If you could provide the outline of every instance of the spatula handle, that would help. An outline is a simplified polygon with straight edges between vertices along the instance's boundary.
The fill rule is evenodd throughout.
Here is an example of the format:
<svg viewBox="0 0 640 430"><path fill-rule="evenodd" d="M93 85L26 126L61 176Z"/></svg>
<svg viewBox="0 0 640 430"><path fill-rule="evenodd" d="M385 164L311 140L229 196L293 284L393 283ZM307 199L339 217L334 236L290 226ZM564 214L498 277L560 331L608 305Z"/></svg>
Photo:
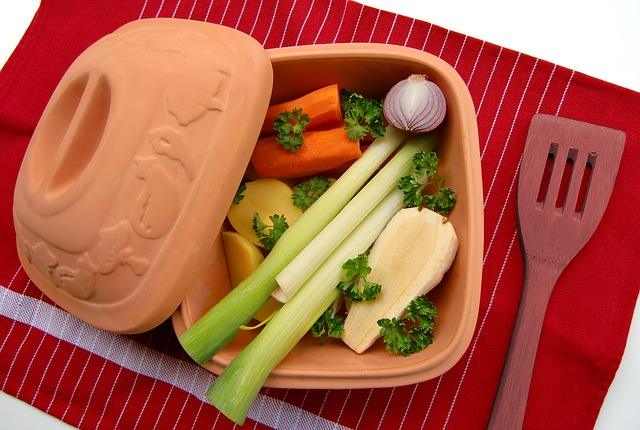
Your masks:
<svg viewBox="0 0 640 430"><path fill-rule="evenodd" d="M511 340L488 428L492 430L514 430L522 428L532 374L542 326L550 294L561 271L562 270L543 261L527 258L526 265L524 286Z"/></svg>

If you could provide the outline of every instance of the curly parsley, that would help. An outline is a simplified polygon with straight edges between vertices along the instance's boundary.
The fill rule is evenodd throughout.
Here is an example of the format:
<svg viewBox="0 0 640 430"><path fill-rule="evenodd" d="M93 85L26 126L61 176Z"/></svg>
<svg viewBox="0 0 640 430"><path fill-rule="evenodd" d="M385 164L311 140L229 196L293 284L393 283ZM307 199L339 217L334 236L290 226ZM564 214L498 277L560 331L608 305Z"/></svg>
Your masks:
<svg viewBox="0 0 640 430"><path fill-rule="evenodd" d="M426 207L436 212L447 215L451 212L457 200L455 192L449 187L442 187L443 179L436 175L438 162L438 158L435 152L426 153L422 151L415 154L412 160L414 169L412 174L400 178L398 186L404 192L404 203L409 207ZM423 189L428 185L436 182L440 185L438 189L434 194L428 195L423 194Z"/></svg>
<svg viewBox="0 0 640 430"><path fill-rule="evenodd" d="M405 315L403 319L392 318L378 319L377 324L381 327L380 334L386 346L387 351L392 353L401 354L406 357L410 354L421 351L431 344L433 340L433 330L437 314L437 310L434 304L426 298L420 296L412 300L405 310Z"/></svg>
<svg viewBox="0 0 640 430"><path fill-rule="evenodd" d="M312 335L320 339L320 341L324 343L329 337L338 338L342 338L344 331L344 318L334 314L332 306L329 306L320 317L313 325L311 329Z"/></svg>
<svg viewBox="0 0 640 430"><path fill-rule="evenodd" d="M361 139L368 134L375 138L383 136L385 132L385 128L383 120L383 107L382 102L372 99L366 98L349 90L343 89L341 92L341 105L344 113L345 129L347 136L350 140L357 140Z"/></svg>
<svg viewBox="0 0 640 430"><path fill-rule="evenodd" d="M310 120L308 115L300 108L295 108L292 110L283 112L274 120L273 128L276 133L276 140L282 145L284 149L296 153L303 143L303 133Z"/></svg>
<svg viewBox="0 0 640 430"><path fill-rule="evenodd" d="M370 274L372 269L368 265L368 257L367 253L362 253L356 257L345 262L342 267L345 273L342 281L338 284L337 288L343 293L345 297L355 302L366 300L364 301L374 300L379 294L381 290L381 285L366 280L366 276Z"/></svg>
<svg viewBox="0 0 640 430"><path fill-rule="evenodd" d="M317 176L303 183L301 183L293 187L292 198L294 205L304 210L312 205L330 187L331 183L327 178L321 176Z"/></svg>
<svg viewBox="0 0 640 430"><path fill-rule="evenodd" d="M254 213L252 220L252 229L265 249L272 249L285 231L287 230L289 226L284 215L278 215L276 214L269 216L272 225L268 225L263 222L258 213Z"/></svg>

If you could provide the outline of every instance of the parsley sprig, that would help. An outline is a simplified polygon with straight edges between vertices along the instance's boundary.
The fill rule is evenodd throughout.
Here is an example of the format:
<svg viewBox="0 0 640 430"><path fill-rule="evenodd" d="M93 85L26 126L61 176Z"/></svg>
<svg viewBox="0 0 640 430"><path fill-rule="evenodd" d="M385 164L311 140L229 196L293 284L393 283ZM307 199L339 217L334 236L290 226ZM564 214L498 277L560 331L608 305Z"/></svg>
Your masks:
<svg viewBox="0 0 640 430"><path fill-rule="evenodd" d="M326 178L321 176L317 176L303 183L301 183L293 187L292 198L294 205L304 210L308 208L319 198L325 193L332 183Z"/></svg>
<svg viewBox="0 0 640 430"><path fill-rule="evenodd" d="M334 314L333 306L329 306L320 317L313 325L311 329L312 336L319 338L323 344L329 337L338 338L342 338L344 331L344 320L341 316Z"/></svg>
<svg viewBox="0 0 640 430"><path fill-rule="evenodd" d="M372 269L368 265L368 253L362 253L356 257L345 262L342 266L344 273L343 280L338 284L337 288L343 293L345 297L355 302L374 300L379 294L381 290L381 285L373 282L367 281L366 276L370 274Z"/></svg>
<svg viewBox="0 0 640 430"><path fill-rule="evenodd" d="M421 351L431 344L433 340L433 330L437 314L437 310L434 304L425 297L420 296L412 300L405 310L405 315L403 319L392 318L378 319L377 324L381 327L380 334L386 346L387 351L405 356L417 352Z"/></svg>
<svg viewBox="0 0 640 430"><path fill-rule="evenodd" d="M347 136L350 140L358 140L369 134L374 138L384 135L385 131L385 127L383 121L383 109L382 102L377 100L366 98L350 90L343 89L341 92L341 104L344 114L345 129Z"/></svg>
<svg viewBox="0 0 640 430"><path fill-rule="evenodd" d="M282 145L284 149L294 153L303 145L303 133L310 120L308 115L300 108L294 108L293 110L282 112L276 119L273 124L273 128L276 133L276 140Z"/></svg>
<svg viewBox="0 0 640 430"><path fill-rule="evenodd" d="M265 224L258 213L254 213L252 220L252 229L265 249L272 249L285 231L287 230L289 226L284 215L280 215L276 214L269 216L272 225Z"/></svg>
<svg viewBox="0 0 640 430"><path fill-rule="evenodd" d="M412 160L414 169L413 174L401 177L399 181L399 188L404 192L404 202L407 207L426 207L436 212L446 215L450 213L456 202L456 193L449 187L442 187L444 180L436 174L438 162L438 158L435 152L427 152L422 151L415 154ZM423 190L426 186L435 183L439 184L436 193L424 195Z"/></svg>
<svg viewBox="0 0 640 430"><path fill-rule="evenodd" d="M247 184L243 180L240 184L233 199L233 203L235 204L239 204L243 199L244 198L244 194L247 188Z"/></svg>

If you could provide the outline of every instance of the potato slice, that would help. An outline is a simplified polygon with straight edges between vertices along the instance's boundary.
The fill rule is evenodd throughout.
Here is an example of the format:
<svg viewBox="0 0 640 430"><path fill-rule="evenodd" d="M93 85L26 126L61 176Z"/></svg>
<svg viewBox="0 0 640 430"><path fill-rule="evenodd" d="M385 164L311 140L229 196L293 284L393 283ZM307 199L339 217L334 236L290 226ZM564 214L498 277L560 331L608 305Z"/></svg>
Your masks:
<svg viewBox="0 0 640 430"><path fill-rule="evenodd" d="M454 228L449 220L436 213L427 209L410 208L402 210L392 218L372 247L368 260L372 271L366 280L382 284L381 294L373 301L352 303L345 324L343 341L357 353L361 353L371 346L379 336L380 328L376 322L382 318L401 317L405 309L414 298L425 294L438 284L453 262L458 248L458 241Z"/></svg>
<svg viewBox="0 0 640 430"><path fill-rule="evenodd" d="M236 232L224 231L221 235L231 283L234 288L251 274L260 264L264 259L262 253L258 247ZM270 298L258 311L254 316L255 319L262 322L274 312L281 307L281 304L273 298Z"/></svg>
<svg viewBox="0 0 640 430"><path fill-rule="evenodd" d="M290 227L298 218L302 214L302 210L293 205L292 198L292 190L288 185L281 181L276 179L260 179L248 183L244 194L244 198L237 204L232 204L227 215L229 221L235 230L255 245L261 246L260 242L252 229L252 220L254 213L258 213L263 221L270 225L269 216L276 214L285 216Z"/></svg>

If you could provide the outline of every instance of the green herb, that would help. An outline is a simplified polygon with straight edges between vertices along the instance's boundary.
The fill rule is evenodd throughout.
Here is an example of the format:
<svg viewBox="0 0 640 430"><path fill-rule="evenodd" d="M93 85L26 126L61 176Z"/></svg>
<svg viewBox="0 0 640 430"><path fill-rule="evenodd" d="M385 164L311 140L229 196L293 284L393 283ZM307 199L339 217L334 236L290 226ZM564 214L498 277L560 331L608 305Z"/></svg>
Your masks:
<svg viewBox="0 0 640 430"><path fill-rule="evenodd" d="M345 128L347 135L350 140L357 140L361 139L368 134L375 138L383 136L385 132L385 127L383 121L383 109L382 102L364 97L349 90L342 89L341 94L341 104L344 114Z"/></svg>
<svg viewBox="0 0 640 430"><path fill-rule="evenodd" d="M292 110L283 112L274 120L273 128L277 135L276 138L279 143L287 150L296 153L303 143L303 132L310 120L308 115L300 108L295 108Z"/></svg>
<svg viewBox="0 0 640 430"><path fill-rule="evenodd" d="M334 315L332 307L330 305L313 325L311 329L312 336L319 338L323 343L330 337L337 338L341 338L344 332L344 319L338 315Z"/></svg>
<svg viewBox="0 0 640 430"><path fill-rule="evenodd" d="M269 216L272 225L268 225L263 222L258 213L254 213L252 220L252 227L254 232L265 249L272 249L285 231L287 230L289 226L284 215L278 215L276 214Z"/></svg>
<svg viewBox="0 0 640 430"><path fill-rule="evenodd" d="M311 206L331 185L330 181L326 177L319 176L294 186L292 196L293 204L298 207L304 210Z"/></svg>
<svg viewBox="0 0 640 430"><path fill-rule="evenodd" d="M442 187L443 182L443 178L436 176L438 162L438 158L435 152L426 152L422 151L415 154L412 160L414 168L413 174L401 177L398 184L399 189L403 191L404 195L404 202L407 207L426 207L434 211L448 216L456 202L456 193L449 187ZM439 183L439 188L434 194L428 195L423 194L423 190L428 184Z"/></svg>
<svg viewBox="0 0 640 430"><path fill-rule="evenodd" d="M245 192L247 188L247 185L245 181L241 182L238 188L234 197L233 202L234 204L238 204L243 200L244 196L244 192Z"/></svg>
<svg viewBox="0 0 640 430"><path fill-rule="evenodd" d="M355 302L365 300L365 301L374 300L379 294L381 290L381 285L376 283L370 282L366 280L366 276L371 273L371 269L368 265L368 257L367 253L362 253L356 257L345 262L342 267L345 273L342 281L338 284L337 288L343 293L345 297Z"/></svg>
<svg viewBox="0 0 640 430"><path fill-rule="evenodd" d="M426 207L435 212L446 214L450 213L454 206L456 202L457 198L455 192L449 187L441 187L435 194L431 195L425 195L423 201Z"/></svg>
<svg viewBox="0 0 640 430"><path fill-rule="evenodd" d="M381 327L380 334L386 346L387 351L405 356L405 357L412 353L421 351L431 344L433 339L433 331L437 310L434 304L426 298L420 296L414 299L405 310L405 315L403 319L387 318L378 320L377 324Z"/></svg>

